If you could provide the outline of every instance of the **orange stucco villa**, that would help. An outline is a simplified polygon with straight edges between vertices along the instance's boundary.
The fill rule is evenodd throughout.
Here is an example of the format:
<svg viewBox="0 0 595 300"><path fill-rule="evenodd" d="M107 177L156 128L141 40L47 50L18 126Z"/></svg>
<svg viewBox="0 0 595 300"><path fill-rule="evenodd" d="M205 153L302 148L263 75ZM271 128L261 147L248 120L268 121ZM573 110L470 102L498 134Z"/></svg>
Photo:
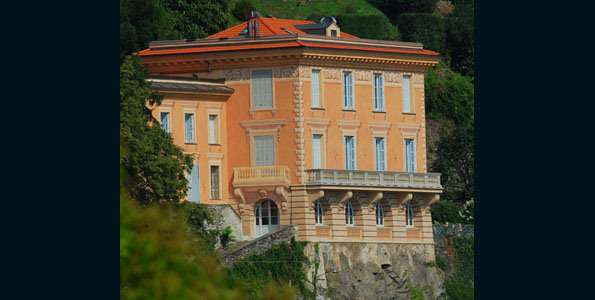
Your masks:
<svg viewBox="0 0 595 300"><path fill-rule="evenodd" d="M209 204L230 204L241 217L243 234L254 238L288 225L297 225L299 240L326 242L332 241L433 244L432 225L429 207L438 200L441 193L440 174L427 173L424 95L424 72L439 61L439 54L422 48L422 44L362 39L342 32L332 17L324 17L320 23L257 16L250 20L203 39L152 42L149 48L138 53L142 65L150 70L151 87L165 96L163 104L152 111L162 127L171 134L175 143L194 156L194 166L189 178L189 200Z"/></svg>

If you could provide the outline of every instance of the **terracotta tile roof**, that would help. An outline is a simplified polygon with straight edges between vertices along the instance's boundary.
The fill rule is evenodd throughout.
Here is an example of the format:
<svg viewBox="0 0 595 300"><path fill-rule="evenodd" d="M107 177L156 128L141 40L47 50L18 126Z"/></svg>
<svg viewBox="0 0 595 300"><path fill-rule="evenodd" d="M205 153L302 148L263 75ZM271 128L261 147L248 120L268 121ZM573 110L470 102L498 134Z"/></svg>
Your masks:
<svg viewBox="0 0 595 300"><path fill-rule="evenodd" d="M324 48L339 49L358 50L367 51L384 52L399 53L410 54L433 55L439 55L439 53L428 50L422 49L416 50L400 49L380 47L365 46L355 45L335 44L321 43L313 43L305 41L297 41L302 45L308 47Z"/></svg>
<svg viewBox="0 0 595 300"><path fill-rule="evenodd" d="M252 20L254 28L254 20L259 20L259 35L263 36L278 35L287 35L291 34L281 28L284 28L296 34L305 34L307 33L294 27L294 25L315 24L316 22L299 20L279 19L272 17L259 17ZM247 27L247 22L243 22L235 26L210 36L206 39L237 37ZM341 37L356 38L355 36L342 32L341 33Z"/></svg>
<svg viewBox="0 0 595 300"><path fill-rule="evenodd" d="M265 49L282 48L297 47L301 47L304 45L299 44L299 41L291 41L293 42L281 43L273 43L249 45L230 45L215 47L204 47L200 48L196 47L192 48L170 49L165 49L161 50L157 49L147 49L139 52L138 55L141 56L159 55L178 54L198 53L202 53L224 51L244 50Z"/></svg>

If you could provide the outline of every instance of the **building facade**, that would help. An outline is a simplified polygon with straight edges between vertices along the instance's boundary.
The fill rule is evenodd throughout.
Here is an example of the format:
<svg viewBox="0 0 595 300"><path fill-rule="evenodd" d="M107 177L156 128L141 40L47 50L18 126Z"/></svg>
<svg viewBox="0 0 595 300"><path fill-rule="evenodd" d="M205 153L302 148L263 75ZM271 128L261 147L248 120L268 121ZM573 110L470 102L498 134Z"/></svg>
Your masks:
<svg viewBox="0 0 595 300"><path fill-rule="evenodd" d="M150 43L150 48L139 52L142 65L150 70L152 87L166 96L163 104L152 111L165 130L170 130L175 143L196 157L194 171L189 176L191 188L188 201L230 204L241 217L244 236L257 237L291 224L298 225L299 240L433 244L432 229L429 207L438 200L442 190L439 174L427 173L424 95L424 72L439 61L439 54L422 48L422 44L360 39L341 31L333 18L323 18L320 23L257 16L250 20L204 39L192 41L162 41Z"/></svg>

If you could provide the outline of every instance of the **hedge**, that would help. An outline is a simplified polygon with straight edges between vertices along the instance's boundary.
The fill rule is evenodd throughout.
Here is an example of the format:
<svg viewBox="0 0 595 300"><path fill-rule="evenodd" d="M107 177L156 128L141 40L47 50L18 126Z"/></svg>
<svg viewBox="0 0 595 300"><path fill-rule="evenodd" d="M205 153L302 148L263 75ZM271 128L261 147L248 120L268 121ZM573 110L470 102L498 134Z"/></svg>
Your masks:
<svg viewBox="0 0 595 300"><path fill-rule="evenodd" d="M444 53L446 43L445 24L443 17L437 14L421 13L406 13L400 15L398 19L398 29L401 34L402 41L423 43L425 49Z"/></svg>

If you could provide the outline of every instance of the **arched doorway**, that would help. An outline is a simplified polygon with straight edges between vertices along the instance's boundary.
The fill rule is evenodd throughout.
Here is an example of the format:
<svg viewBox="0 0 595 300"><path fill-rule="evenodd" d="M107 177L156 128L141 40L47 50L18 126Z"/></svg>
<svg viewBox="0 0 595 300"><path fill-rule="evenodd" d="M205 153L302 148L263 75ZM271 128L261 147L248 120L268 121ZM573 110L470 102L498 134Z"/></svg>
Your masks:
<svg viewBox="0 0 595 300"><path fill-rule="evenodd" d="M255 229L256 237L262 236L275 230L279 228L279 213L277 205L270 199L267 199L262 201L256 206L255 211Z"/></svg>

